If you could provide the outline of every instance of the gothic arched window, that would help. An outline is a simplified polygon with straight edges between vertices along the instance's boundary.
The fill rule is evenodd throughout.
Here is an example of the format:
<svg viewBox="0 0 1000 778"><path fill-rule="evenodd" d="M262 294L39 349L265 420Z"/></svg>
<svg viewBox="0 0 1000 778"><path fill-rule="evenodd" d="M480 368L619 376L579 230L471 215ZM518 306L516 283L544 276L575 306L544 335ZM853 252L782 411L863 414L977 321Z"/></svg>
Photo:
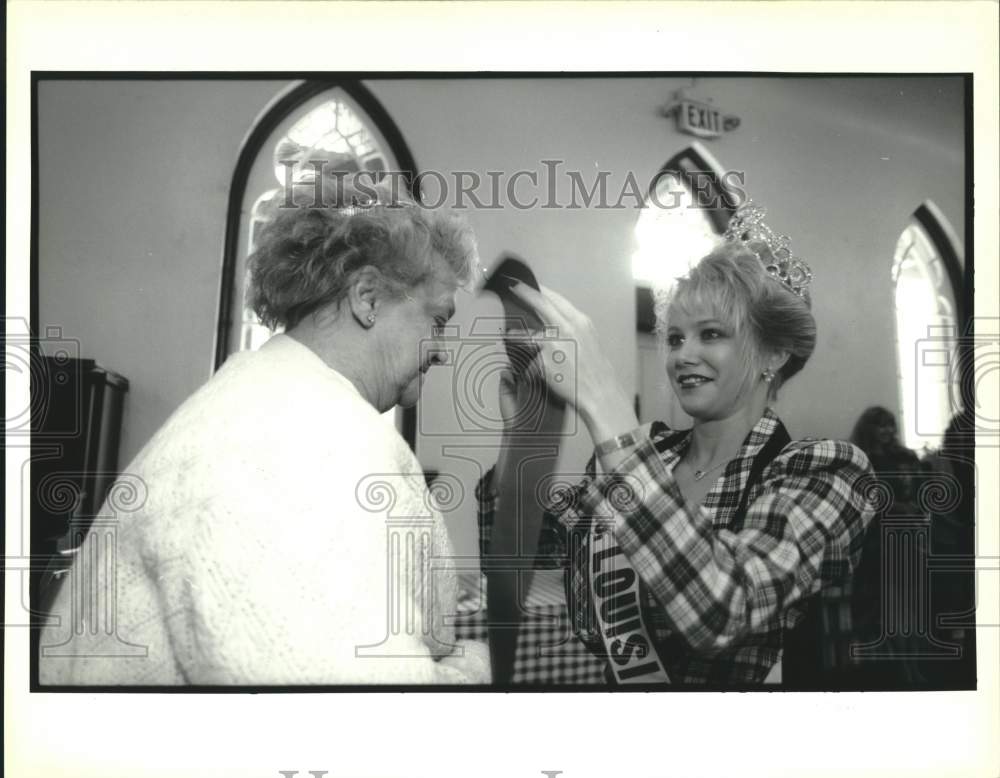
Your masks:
<svg viewBox="0 0 1000 778"><path fill-rule="evenodd" d="M271 334L246 306L247 260L267 216L269 204L285 184L304 171L320 170L323 174L369 172L376 179L388 171L399 171L411 182L415 172L413 160L395 124L369 91L356 81L335 82L303 82L291 88L274 102L252 129L242 149L230 193L216 349L216 368L234 351L258 348Z"/></svg>
<svg viewBox="0 0 1000 778"><path fill-rule="evenodd" d="M653 334L655 327L654 301L657 291L668 287L718 244L732 213L740 203L740 194L731 187L726 172L699 143L695 143L673 157L664 165L651 182L645 205L640 211L635 227L635 250L632 257L632 272L636 285L638 364L637 378L638 382L637 414L643 422L661 418L676 429L689 425L689 421L676 402L667 384L662 364L662 353Z"/></svg>
<svg viewBox="0 0 1000 778"><path fill-rule="evenodd" d="M951 417L960 410L957 364L960 329L963 319L960 296L962 271L960 249L951 229L936 207L928 201L918 209L902 232L897 243L892 267L893 293L895 315L901 440L907 447L917 450L937 447Z"/></svg>
<svg viewBox="0 0 1000 778"><path fill-rule="evenodd" d="M728 184L726 172L699 143L695 143L670 159L655 176L650 186L645 206L640 212L635 228L636 248L632 260L633 275L639 288L651 289L669 284L675 278L683 274L718 243L739 198ZM640 329L644 328L645 320L640 319Z"/></svg>

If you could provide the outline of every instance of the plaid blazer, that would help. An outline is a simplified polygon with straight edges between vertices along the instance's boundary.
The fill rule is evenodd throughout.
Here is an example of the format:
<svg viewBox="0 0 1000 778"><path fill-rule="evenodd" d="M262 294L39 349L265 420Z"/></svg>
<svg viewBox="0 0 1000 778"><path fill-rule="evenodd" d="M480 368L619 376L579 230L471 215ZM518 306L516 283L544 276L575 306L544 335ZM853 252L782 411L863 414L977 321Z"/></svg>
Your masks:
<svg viewBox="0 0 1000 778"><path fill-rule="evenodd" d="M550 504L544 518L537 565L568 569L567 601L575 632L586 645L601 656L605 655L588 589L589 532L611 529L640 581L645 621L672 683L728 687L761 684L781 654L783 630L795 625L808 599L827 586L843 585L859 560L866 528L874 512L865 494L874 477L867 457L852 444L831 440L790 441L749 487L741 516L739 508L755 457L784 425L768 408L713 486L701 507L687 506L671 472L690 444L690 434L676 434L658 422L636 431L636 442L626 460L613 473L596 476L593 456L582 481ZM480 485L480 541L483 554L488 551L496 502L490 470Z"/></svg>

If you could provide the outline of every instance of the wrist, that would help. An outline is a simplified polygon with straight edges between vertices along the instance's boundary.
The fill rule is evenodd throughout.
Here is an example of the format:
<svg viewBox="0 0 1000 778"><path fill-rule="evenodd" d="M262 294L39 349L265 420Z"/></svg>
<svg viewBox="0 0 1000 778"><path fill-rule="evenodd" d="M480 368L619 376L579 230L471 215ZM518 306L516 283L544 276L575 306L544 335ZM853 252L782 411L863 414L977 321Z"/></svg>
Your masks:
<svg viewBox="0 0 1000 778"><path fill-rule="evenodd" d="M614 453L631 449L639 443L641 438L642 432L641 428L637 428L609 438L605 440L595 440L595 453L599 459L603 461L610 455Z"/></svg>
<svg viewBox="0 0 1000 778"><path fill-rule="evenodd" d="M595 398L580 408L580 414L595 444L599 444L605 441L635 429L640 425L631 404L621 391L614 391Z"/></svg>

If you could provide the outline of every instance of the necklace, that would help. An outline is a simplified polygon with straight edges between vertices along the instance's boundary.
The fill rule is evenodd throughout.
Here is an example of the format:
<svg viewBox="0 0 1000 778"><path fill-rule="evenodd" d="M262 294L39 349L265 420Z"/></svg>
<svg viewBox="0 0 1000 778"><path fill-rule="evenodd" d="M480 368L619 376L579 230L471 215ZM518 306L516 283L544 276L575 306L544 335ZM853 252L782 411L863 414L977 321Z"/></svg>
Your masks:
<svg viewBox="0 0 1000 778"><path fill-rule="evenodd" d="M703 470L694 470L693 475L695 480L698 481L702 480L706 475L714 471L727 464L729 460L724 460L724 461L710 468Z"/></svg>

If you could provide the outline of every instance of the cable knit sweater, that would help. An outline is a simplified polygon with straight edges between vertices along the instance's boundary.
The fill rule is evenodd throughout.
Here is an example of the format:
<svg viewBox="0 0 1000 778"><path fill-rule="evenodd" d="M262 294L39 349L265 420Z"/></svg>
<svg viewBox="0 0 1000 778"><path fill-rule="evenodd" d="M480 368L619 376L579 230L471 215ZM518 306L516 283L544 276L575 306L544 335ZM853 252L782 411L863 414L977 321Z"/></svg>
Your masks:
<svg viewBox="0 0 1000 778"><path fill-rule="evenodd" d="M257 352L235 354L212 379L180 407L127 468L120 484L134 484L137 507L115 517L111 497L84 543L52 607L60 623L42 630L38 680L43 684L404 684L489 682L489 661L483 643L457 643L444 617L455 613L456 581L447 529L426 490L420 465L396 430L341 376L293 338L279 334Z"/></svg>

